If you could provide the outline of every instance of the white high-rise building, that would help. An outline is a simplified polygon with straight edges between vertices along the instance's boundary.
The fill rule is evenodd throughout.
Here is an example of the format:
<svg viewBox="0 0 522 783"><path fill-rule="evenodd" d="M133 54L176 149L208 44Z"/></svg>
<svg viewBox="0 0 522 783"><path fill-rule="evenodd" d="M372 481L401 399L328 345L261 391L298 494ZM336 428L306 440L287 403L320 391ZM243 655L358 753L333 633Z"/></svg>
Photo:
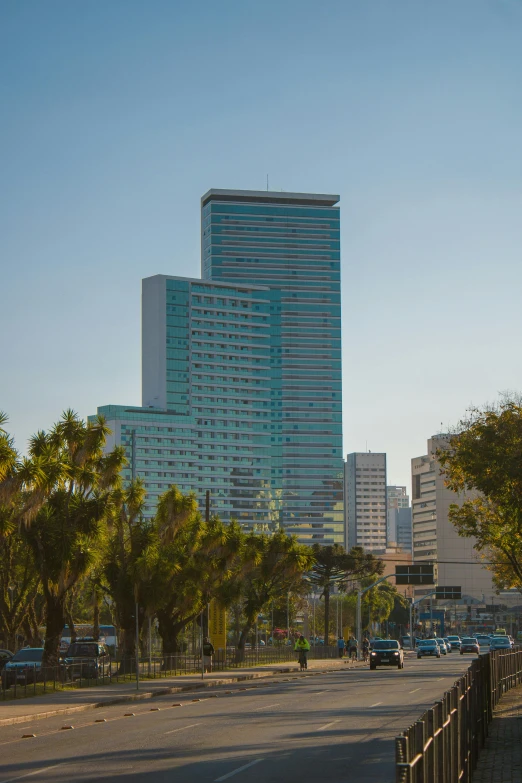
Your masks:
<svg viewBox="0 0 522 783"><path fill-rule="evenodd" d="M386 453L348 453L345 465L345 539L347 548L357 545L370 552L386 550L387 538L386 466Z"/></svg>
<svg viewBox="0 0 522 783"><path fill-rule="evenodd" d="M492 575L480 562L480 558L474 547L475 539L460 537L457 530L448 518L450 504L460 504L466 499L466 494L457 494L446 488L436 452L447 444L447 436L437 435L428 440L427 455L412 459L412 507L413 563L431 562L435 563L439 586L462 586L462 597L471 597L492 605L495 592L492 581ZM415 592L419 597L433 588L417 588Z"/></svg>
<svg viewBox="0 0 522 783"><path fill-rule="evenodd" d="M405 486L389 486L386 488L387 496L387 537L388 545L396 544L407 551L412 551L412 529L410 500Z"/></svg>

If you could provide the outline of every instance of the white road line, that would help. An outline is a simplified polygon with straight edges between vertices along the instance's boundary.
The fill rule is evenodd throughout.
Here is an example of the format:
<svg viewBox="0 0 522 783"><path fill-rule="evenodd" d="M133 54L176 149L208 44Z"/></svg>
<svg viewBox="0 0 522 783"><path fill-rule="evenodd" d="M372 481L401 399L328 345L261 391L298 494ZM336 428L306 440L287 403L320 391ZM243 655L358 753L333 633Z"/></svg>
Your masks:
<svg viewBox="0 0 522 783"><path fill-rule="evenodd" d="M41 768L17 777L2 781L0 783L15 783L15 782L26 778L32 776L49 771L58 767L62 765L61 763L45 768Z"/></svg>
<svg viewBox="0 0 522 783"><path fill-rule="evenodd" d="M226 780L231 777L246 769L251 767L259 763L265 759L260 758L240 767L233 771L216 779L215 779L214 783L219 783L222 781Z"/></svg>
<svg viewBox="0 0 522 783"><path fill-rule="evenodd" d="M255 709L254 711L258 711L268 709L272 707L280 706L278 705L281 703L275 703L277 704L267 705L263 706Z"/></svg>
<svg viewBox="0 0 522 783"><path fill-rule="evenodd" d="M340 722L340 719L338 719L323 726L317 729L317 731L322 731L334 725L339 722Z"/></svg>
<svg viewBox="0 0 522 783"><path fill-rule="evenodd" d="M197 723L195 724L191 724L180 728L174 729L164 733L164 735L175 733L182 731L201 725L201 723Z"/></svg>
<svg viewBox="0 0 522 783"><path fill-rule="evenodd" d="M329 692L329 690L322 690L324 691L314 692L313 691L314 695L318 695L323 694L327 692Z"/></svg>
<svg viewBox="0 0 522 783"><path fill-rule="evenodd" d="M409 692L411 694L416 692L420 690L421 690L421 688L417 688Z"/></svg>
<svg viewBox="0 0 522 783"><path fill-rule="evenodd" d="M370 704L370 708L378 706L383 704L383 702L379 702L375 703L371 705Z"/></svg>

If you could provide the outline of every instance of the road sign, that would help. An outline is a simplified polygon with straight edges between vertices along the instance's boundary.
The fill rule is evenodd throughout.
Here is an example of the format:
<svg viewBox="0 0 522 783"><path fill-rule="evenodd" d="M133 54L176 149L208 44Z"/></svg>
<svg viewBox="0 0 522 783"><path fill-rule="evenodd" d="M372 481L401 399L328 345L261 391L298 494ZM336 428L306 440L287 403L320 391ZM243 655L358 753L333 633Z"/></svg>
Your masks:
<svg viewBox="0 0 522 783"><path fill-rule="evenodd" d="M437 586L434 598L443 600L445 599L458 600L462 598L461 586Z"/></svg>
<svg viewBox="0 0 522 783"><path fill-rule="evenodd" d="M422 564L420 565L398 565L395 567L396 585L434 585L434 566L431 564Z"/></svg>
<svg viewBox="0 0 522 783"><path fill-rule="evenodd" d="M226 649L227 644L226 621L226 611L225 607L221 605L214 599L212 599L209 605L209 636L215 649Z"/></svg>

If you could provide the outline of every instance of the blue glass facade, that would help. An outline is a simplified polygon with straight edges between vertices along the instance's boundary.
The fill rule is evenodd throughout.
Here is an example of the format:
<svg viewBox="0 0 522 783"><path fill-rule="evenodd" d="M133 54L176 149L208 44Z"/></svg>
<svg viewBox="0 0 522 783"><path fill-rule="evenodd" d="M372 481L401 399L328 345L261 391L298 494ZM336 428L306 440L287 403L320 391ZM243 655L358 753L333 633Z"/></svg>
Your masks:
<svg viewBox="0 0 522 783"><path fill-rule="evenodd" d="M338 197L241 191L210 191L202 198L202 278L208 280L264 286L268 287L270 344L270 475L271 501L280 522L303 541L328 543L343 540L343 504L341 325L340 281L340 221Z"/></svg>

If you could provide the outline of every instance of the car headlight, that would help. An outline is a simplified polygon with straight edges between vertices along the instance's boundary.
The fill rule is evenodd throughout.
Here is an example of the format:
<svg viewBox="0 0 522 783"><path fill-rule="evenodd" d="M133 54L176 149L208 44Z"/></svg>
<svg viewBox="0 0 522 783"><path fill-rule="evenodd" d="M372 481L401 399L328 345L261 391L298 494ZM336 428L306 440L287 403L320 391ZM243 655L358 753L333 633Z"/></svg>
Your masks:
<svg viewBox="0 0 522 783"><path fill-rule="evenodd" d="M375 656L378 654L375 652L371 652L372 657L373 656Z"/></svg>
<svg viewBox="0 0 522 783"><path fill-rule="evenodd" d="M399 652L394 652L394 656L399 656Z"/></svg>

